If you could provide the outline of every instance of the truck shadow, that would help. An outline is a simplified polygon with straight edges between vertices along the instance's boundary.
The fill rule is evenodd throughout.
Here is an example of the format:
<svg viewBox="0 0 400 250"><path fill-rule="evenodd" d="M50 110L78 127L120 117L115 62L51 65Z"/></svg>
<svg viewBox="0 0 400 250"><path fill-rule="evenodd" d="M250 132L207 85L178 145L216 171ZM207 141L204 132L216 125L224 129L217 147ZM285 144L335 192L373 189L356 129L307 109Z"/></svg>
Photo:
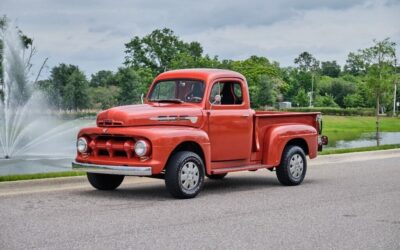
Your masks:
<svg viewBox="0 0 400 250"><path fill-rule="evenodd" d="M228 175L225 179L219 180L213 180L206 178L203 190L200 195L203 197L210 194L215 195L219 195L254 190L256 189L261 190L268 189L270 190L282 187L275 176L254 175L242 176ZM118 189L114 191L101 191L93 189L91 190L82 190L76 191L77 194L94 198L109 199L129 199L155 201L169 200L173 199L166 190L163 180L156 181L142 184L123 185ZM306 179L303 184L314 182Z"/></svg>

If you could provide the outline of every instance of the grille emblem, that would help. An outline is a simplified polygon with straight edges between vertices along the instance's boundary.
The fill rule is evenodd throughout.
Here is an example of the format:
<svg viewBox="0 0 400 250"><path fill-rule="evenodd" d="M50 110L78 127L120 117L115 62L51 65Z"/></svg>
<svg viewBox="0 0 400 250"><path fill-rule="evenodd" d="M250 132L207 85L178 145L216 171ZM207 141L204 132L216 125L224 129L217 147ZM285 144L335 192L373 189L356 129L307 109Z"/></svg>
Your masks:
<svg viewBox="0 0 400 250"><path fill-rule="evenodd" d="M105 133L109 130L106 128L105 128L103 129L103 133Z"/></svg>

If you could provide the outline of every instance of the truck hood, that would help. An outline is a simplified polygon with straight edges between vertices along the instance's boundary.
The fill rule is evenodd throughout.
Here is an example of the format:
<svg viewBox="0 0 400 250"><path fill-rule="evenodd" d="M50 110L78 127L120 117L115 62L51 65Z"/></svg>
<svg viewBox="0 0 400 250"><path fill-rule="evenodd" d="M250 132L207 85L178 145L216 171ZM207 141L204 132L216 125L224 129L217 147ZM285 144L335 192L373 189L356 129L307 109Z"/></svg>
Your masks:
<svg viewBox="0 0 400 250"><path fill-rule="evenodd" d="M190 106L186 104L177 104L160 103L155 105L147 104L122 106L113 108L100 112L97 117L97 125L100 127L109 127L122 126L126 127L131 126L164 125L175 125L196 127L200 127L203 121L202 109L199 107Z"/></svg>

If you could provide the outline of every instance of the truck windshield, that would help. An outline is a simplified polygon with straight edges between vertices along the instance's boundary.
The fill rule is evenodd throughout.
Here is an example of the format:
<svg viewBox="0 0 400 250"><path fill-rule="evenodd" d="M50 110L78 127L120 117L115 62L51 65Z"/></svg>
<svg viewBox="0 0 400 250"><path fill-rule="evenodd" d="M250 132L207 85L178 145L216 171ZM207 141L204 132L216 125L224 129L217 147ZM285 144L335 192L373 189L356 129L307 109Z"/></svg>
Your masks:
<svg viewBox="0 0 400 250"><path fill-rule="evenodd" d="M197 80L187 80L179 79L177 80L171 80L161 81L157 82L151 91L149 97L149 101L156 102L166 102L181 103L183 102L198 103L202 101L204 93L204 82Z"/></svg>

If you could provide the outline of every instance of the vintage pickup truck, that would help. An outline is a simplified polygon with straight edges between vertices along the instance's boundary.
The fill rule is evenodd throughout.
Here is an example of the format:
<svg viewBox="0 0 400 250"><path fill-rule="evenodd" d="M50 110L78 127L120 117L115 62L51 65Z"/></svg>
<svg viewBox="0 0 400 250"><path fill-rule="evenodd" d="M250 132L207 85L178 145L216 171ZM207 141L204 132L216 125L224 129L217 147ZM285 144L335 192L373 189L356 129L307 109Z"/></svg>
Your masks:
<svg viewBox="0 0 400 250"><path fill-rule="evenodd" d="M143 104L117 107L106 110L98 114L96 127L83 128L78 135L76 160L72 163L73 169L87 172L88 179L92 186L100 190L114 190L121 184L125 176L143 176L164 178L167 190L176 198L193 198L201 191L206 176L211 179L223 179L229 172L242 171L254 171L260 169L275 170L280 183L284 185L298 185L303 181L307 168L307 154L310 159L317 157L317 153L327 142L327 137L321 136L322 124L320 113L301 113L258 111L251 110L248 88L245 77L237 72L213 69L186 69L165 72L156 77L149 90Z"/></svg>

